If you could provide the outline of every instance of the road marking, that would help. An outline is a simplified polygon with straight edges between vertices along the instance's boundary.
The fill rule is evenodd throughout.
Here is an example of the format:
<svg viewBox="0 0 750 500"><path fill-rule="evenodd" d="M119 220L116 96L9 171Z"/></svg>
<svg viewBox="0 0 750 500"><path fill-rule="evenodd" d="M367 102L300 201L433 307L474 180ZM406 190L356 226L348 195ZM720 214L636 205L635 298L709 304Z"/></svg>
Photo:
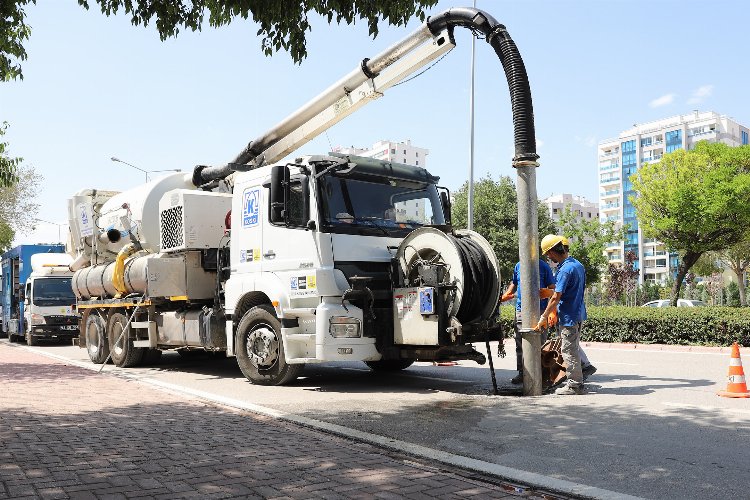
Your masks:
<svg viewBox="0 0 750 500"><path fill-rule="evenodd" d="M721 407L713 406L705 406L685 404L681 403L663 402L662 404L666 406L682 409L694 409L706 411L726 411L745 414L750 414L750 410Z"/></svg>
<svg viewBox="0 0 750 500"><path fill-rule="evenodd" d="M599 500L645 500L638 497L569 481L554 478L459 455L366 432L250 403L141 376L136 373L118 369L101 372L111 375L137 381L168 392L191 396L199 400L208 401L266 416L367 443L384 448L457 467L547 490ZM100 366L83 362L27 346L14 345L13 347L20 348L92 371L97 372Z"/></svg>
<svg viewBox="0 0 750 500"><path fill-rule="evenodd" d="M592 350L603 351L620 351L638 353L672 354L687 355L702 355L725 356L730 356L729 352L724 353L716 352L702 352L682 351L678 351L654 349L650 349L645 345L639 344L639 348L622 348L596 347L592 345L585 345L585 341L583 341L584 346L586 351Z"/></svg>

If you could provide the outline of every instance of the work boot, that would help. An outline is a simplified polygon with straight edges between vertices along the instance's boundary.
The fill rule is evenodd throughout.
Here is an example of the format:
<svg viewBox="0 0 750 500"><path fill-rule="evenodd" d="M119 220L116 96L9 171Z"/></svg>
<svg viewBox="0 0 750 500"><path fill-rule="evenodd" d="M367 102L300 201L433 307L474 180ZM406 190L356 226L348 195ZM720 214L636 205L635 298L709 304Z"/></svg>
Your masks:
<svg viewBox="0 0 750 500"><path fill-rule="evenodd" d="M584 388L583 384L579 384L569 381L554 391L556 395L578 395L583 394Z"/></svg>
<svg viewBox="0 0 750 500"><path fill-rule="evenodd" d="M596 373L597 369L593 364L588 364L582 368L583 381L585 382L589 377L595 373Z"/></svg>
<svg viewBox="0 0 750 500"><path fill-rule="evenodd" d="M519 371L517 375L511 379L511 383L514 384L522 384L523 382L523 372L521 371Z"/></svg>

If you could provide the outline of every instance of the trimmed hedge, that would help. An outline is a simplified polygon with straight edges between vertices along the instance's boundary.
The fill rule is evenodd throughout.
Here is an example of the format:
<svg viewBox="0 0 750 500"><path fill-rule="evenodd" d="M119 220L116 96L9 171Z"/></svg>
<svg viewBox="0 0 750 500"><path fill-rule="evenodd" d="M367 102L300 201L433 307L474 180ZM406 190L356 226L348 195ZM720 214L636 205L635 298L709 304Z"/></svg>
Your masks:
<svg viewBox="0 0 750 500"><path fill-rule="evenodd" d="M608 307L587 307L588 319L583 323L582 336L583 341L699 345L729 346L735 341L744 346L750 346L750 308L714 307L675 308L671 307L657 308L612 306ZM502 306L500 319L507 336L513 336L514 307Z"/></svg>

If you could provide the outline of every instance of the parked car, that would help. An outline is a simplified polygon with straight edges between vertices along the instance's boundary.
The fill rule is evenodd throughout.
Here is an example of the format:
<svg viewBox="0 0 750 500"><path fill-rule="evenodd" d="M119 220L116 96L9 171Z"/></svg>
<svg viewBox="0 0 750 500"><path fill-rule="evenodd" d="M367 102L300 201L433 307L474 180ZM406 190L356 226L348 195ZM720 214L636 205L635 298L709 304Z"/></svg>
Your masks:
<svg viewBox="0 0 750 500"><path fill-rule="evenodd" d="M697 300L678 299L677 306L680 307L694 307L707 306L707 304L701 301ZM671 299L662 299L645 303L642 307L670 307Z"/></svg>

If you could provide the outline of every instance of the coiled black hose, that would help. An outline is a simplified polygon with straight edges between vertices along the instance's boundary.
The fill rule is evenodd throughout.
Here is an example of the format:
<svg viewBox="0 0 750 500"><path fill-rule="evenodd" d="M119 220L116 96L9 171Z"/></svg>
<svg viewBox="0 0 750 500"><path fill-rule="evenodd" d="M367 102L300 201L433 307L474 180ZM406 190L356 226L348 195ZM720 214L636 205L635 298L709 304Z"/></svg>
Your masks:
<svg viewBox="0 0 750 500"><path fill-rule="evenodd" d="M493 281L497 279L497 274L482 247L468 236L455 235L455 239L464 272L464 284L461 302L456 318L463 324L483 319L482 314L488 302L492 299L491 294L493 290Z"/></svg>

